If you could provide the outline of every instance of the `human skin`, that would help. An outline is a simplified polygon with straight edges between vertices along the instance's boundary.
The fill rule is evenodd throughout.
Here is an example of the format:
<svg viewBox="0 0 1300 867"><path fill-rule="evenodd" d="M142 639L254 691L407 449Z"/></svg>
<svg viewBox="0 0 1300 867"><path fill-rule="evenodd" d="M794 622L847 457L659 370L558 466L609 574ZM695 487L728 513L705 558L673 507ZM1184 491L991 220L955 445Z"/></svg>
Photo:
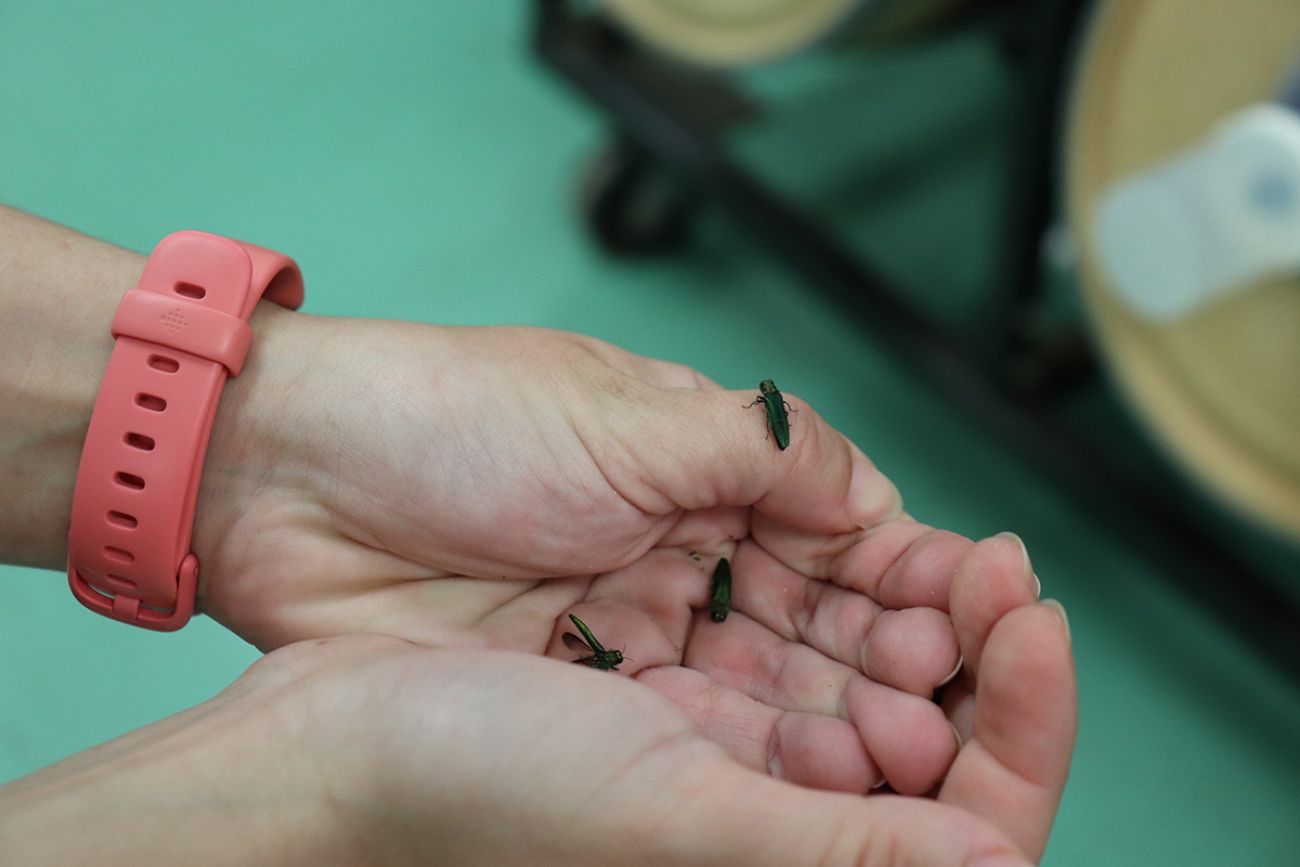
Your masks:
<svg viewBox="0 0 1300 867"><path fill-rule="evenodd" d="M677 706L633 681L535 656L498 651L432 650L390 637L357 635L301 642L269 654L222 694L206 703L0 789L0 862L30 864L255 864L630 865L748 865L781 867L1020 864L1040 852L1065 781L1076 713L1067 624L1051 604L987 605L987 594L1009 600L994 576L967 570L954 579L954 618L976 670L976 709L968 737L935 798L828 793L773 779L718 743Z"/></svg>
<svg viewBox="0 0 1300 867"><path fill-rule="evenodd" d="M265 650L304 640L356 633L385 633L430 647L572 656L559 641L572 611L630 657L619 673L674 700L705 734L750 769L813 787L862 793L883 782L908 795L930 792L946 778L959 746L943 710L929 699L966 656L966 673L946 691L944 708L966 730L979 703L971 688L971 641L948 614L954 575L985 574L997 610L1032 604L1037 585L1020 540L1006 535L977 543L911 520L892 485L857 448L798 399L790 450L776 452L759 413L742 409L752 391L730 392L683 366L639 357L590 338L540 329L458 328L297 315L263 303L254 315L255 349L242 375L226 384L200 491L193 546L201 565L199 608ZM118 299L138 278L144 258L14 211L0 211L0 484L22 493L0 524L0 557L61 569L76 466L95 392L112 346L106 327ZM730 619L707 624L708 574L719 556L730 556L737 577Z"/></svg>

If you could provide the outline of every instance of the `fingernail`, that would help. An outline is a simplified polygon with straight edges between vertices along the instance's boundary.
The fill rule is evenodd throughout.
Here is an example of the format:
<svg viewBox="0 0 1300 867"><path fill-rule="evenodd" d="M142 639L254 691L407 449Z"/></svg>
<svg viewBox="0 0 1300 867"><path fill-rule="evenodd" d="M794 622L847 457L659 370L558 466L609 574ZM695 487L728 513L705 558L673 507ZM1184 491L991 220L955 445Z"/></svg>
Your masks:
<svg viewBox="0 0 1300 867"><path fill-rule="evenodd" d="M784 771L783 764L778 753L774 752L769 759L768 764L768 773L773 779L780 780L784 779Z"/></svg>
<svg viewBox="0 0 1300 867"><path fill-rule="evenodd" d="M955 666L949 675L948 675L939 682L938 686L944 686L953 680L960 671L964 662L964 656L959 653L959 658Z"/></svg>
<svg viewBox="0 0 1300 867"><path fill-rule="evenodd" d="M1067 642L1071 639L1070 627L1067 614L1063 606L1059 601L1052 599L1045 600L1040 603L1054 610L1060 618L1065 631Z"/></svg>
<svg viewBox="0 0 1300 867"><path fill-rule="evenodd" d="M1011 531L1005 531L997 534L994 538L1005 538L1013 541L1019 548L1022 559L1022 573L1032 588L1035 599L1039 598L1041 591L1041 584L1032 566L1026 546L1020 536Z"/></svg>
<svg viewBox="0 0 1300 867"><path fill-rule="evenodd" d="M957 747L959 752L964 745L964 741L961 734L955 725L949 720L950 729L951 728L957 743Z"/></svg>
<svg viewBox="0 0 1300 867"><path fill-rule="evenodd" d="M1031 862L1009 853L1000 853L998 854L980 856L968 864L968 867L1032 867Z"/></svg>

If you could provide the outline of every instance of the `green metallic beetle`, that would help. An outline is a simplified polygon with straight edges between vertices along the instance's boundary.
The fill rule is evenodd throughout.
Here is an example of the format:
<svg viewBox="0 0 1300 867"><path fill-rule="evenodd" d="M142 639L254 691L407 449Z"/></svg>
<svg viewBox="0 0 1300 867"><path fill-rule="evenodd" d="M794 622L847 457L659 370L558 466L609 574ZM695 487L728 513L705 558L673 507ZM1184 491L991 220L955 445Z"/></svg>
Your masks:
<svg viewBox="0 0 1300 867"><path fill-rule="evenodd" d="M766 413L768 422L779 449L784 450L789 446L790 438L788 413L792 411L775 384L774 380L769 379L759 382L760 393L757 399L746 406L750 407L762 402Z"/></svg>
<svg viewBox="0 0 1300 867"><path fill-rule="evenodd" d="M725 621L730 610L731 604L731 597L732 577L729 562L726 558L721 558L718 563L712 575L712 582L710 608L711 619L715 622L721 622Z"/></svg>
<svg viewBox="0 0 1300 867"><path fill-rule="evenodd" d="M618 671L618 667L624 660L623 652L616 650L608 650L599 642L586 624L573 614L568 614L569 618L582 634L582 638L570 632L563 633L563 643L571 650L588 652L590 654L573 660L573 664L579 664L598 669Z"/></svg>

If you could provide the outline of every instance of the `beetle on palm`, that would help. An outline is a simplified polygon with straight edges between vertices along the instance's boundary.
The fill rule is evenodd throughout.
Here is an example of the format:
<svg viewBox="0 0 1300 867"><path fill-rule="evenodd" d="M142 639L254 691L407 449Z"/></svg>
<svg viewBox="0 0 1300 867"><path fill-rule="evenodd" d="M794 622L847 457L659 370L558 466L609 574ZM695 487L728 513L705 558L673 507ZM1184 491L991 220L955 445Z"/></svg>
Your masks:
<svg viewBox="0 0 1300 867"><path fill-rule="evenodd" d="M568 649L588 654L572 661L575 663L602 670L618 671L617 667L625 660L622 651L606 649L582 620L570 613L568 616L580 632L582 637L569 632L564 633L562 637L565 645Z"/></svg>
<svg viewBox="0 0 1300 867"><path fill-rule="evenodd" d="M710 599L710 609L711 619L715 622L724 622L731 608L731 599L732 577L729 562L726 558L720 558L712 576Z"/></svg>

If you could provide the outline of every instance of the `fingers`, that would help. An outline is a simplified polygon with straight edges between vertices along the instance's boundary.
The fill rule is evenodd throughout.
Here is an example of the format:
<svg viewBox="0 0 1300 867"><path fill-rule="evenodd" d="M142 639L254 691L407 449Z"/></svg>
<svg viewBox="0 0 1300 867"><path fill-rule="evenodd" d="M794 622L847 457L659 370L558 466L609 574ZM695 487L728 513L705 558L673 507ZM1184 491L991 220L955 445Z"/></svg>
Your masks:
<svg viewBox="0 0 1300 867"><path fill-rule="evenodd" d="M887 608L923 606L947 610L951 577L973 543L958 534L936 529L904 517L890 520L868 530L829 543L826 537L779 524L762 515L754 517L752 533L756 542L783 563L802 574L830 580L838 585L865 595Z"/></svg>
<svg viewBox="0 0 1300 867"><path fill-rule="evenodd" d="M991 630L1001 617L1015 608L1029 604L1037 597L1038 586L1022 542L1013 534L1006 533L984 540L969 547L954 571L950 605L952 624L961 652L961 675L943 691L942 703L945 713L964 742L972 737L976 702L975 687L985 643Z"/></svg>
<svg viewBox="0 0 1300 867"><path fill-rule="evenodd" d="M733 584L732 591L733 606L787 640L802 640L842 663L857 666L861 660L863 643L883 608L868 596L841 588L827 581L815 579L788 566L751 541L738 546L732 561Z"/></svg>
<svg viewBox="0 0 1300 867"><path fill-rule="evenodd" d="M844 589L839 583L879 586L885 573L895 572L890 581L895 588L924 588L934 584L932 574L939 573L945 600L948 594L948 577L955 567L957 552L969 550L970 542L954 535L927 530L921 525L911 523L898 525L909 533L915 527L922 531L907 548L915 553L897 558L876 577L836 575L833 583L812 579L782 564L756 544L742 543L737 550L733 565L733 605L787 640L803 642L835 660L851 666L878 681L918 695L930 696L936 687L950 679L961 657L957 639L946 614L934 607L912 607L889 611L857 589ZM890 593L896 602L909 592ZM928 588L921 595L930 598Z"/></svg>
<svg viewBox="0 0 1300 867"><path fill-rule="evenodd" d="M1031 858L1041 857L1066 780L1077 727L1077 695L1067 626L1063 611L1054 602L1023 606L1003 616L990 632L980 661L972 739L962 748L941 790L940 800L984 817L1005 831Z"/></svg>
<svg viewBox="0 0 1300 867"><path fill-rule="evenodd" d="M642 671L637 680L663 694L688 713L710 740L722 746L733 759L746 767L795 784L836 791L864 793L881 781L880 773L866 751L855 728L847 722L822 715L784 711L759 703L728 687L720 685L701 672L679 667L664 667Z"/></svg>
<svg viewBox="0 0 1300 867"><path fill-rule="evenodd" d="M813 648L784 639L738 612L733 612L723 624L713 623L706 612L697 612L694 627L682 664L708 674L718 682L736 689L757 700L779 708L847 717L844 694L850 680L861 676L851 668L828 658Z"/></svg>
<svg viewBox="0 0 1300 867"><path fill-rule="evenodd" d="M870 754L893 789L901 794L918 795L931 791L949 769L958 751L957 735L938 706L926 699L900 692L862 677L849 682L846 694L849 717L859 731Z"/></svg>
<svg viewBox="0 0 1300 867"><path fill-rule="evenodd" d="M968 554L973 544L969 539L954 533L905 520L889 522L866 533L862 541L848 549L834 565L831 576L838 583L868 595L890 609L925 606L947 611L951 581L958 566Z"/></svg>
<svg viewBox="0 0 1300 867"><path fill-rule="evenodd" d="M933 608L918 607L883 611L876 620L863 646L863 673L873 680L919 696L930 697L938 686L952 678L962 662L957 640L948 616Z"/></svg>
<svg viewBox="0 0 1300 867"><path fill-rule="evenodd" d="M985 642L990 632L1003 615L1018 607L1030 604L1037 599L1037 580L1030 565L1023 543L1014 534L1001 534L977 543L958 566L952 582L950 606L953 622L967 670L978 677Z"/></svg>
<svg viewBox="0 0 1300 867"><path fill-rule="evenodd" d="M909 795L928 792L940 781L957 752L957 738L940 708L929 700L881 685L801 644L786 641L741 614L734 613L723 624L714 624L702 612L697 619L683 663L709 677L714 683L737 692L762 705L786 711L819 714L851 721L868 755L895 790Z"/></svg>

